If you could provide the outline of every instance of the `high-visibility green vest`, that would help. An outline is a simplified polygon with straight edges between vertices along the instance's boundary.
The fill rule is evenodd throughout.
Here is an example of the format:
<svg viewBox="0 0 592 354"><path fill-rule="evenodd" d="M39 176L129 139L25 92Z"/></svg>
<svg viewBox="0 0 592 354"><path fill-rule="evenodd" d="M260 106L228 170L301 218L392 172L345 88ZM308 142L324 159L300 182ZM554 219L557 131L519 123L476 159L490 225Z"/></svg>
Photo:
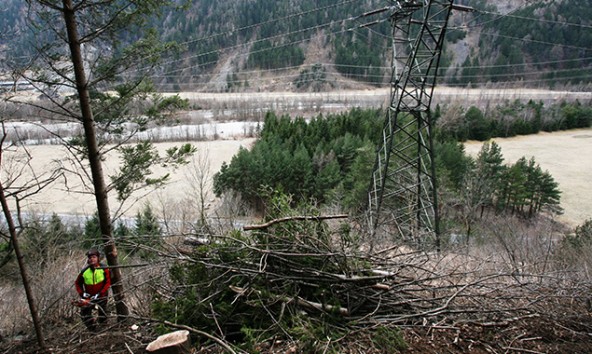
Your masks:
<svg viewBox="0 0 592 354"><path fill-rule="evenodd" d="M87 285L95 285L100 283L104 281L105 279L105 270L101 268L95 268L94 271L89 267L83 272L82 276L84 280L84 284Z"/></svg>

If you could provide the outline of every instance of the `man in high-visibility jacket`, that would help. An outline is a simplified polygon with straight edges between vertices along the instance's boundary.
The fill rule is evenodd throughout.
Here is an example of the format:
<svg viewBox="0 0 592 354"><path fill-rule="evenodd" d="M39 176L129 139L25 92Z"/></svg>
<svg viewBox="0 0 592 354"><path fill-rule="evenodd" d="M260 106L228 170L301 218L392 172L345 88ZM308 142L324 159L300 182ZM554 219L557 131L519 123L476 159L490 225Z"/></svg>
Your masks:
<svg viewBox="0 0 592 354"><path fill-rule="evenodd" d="M98 305L98 323L103 325L107 320L107 313L108 293L111 283L110 270L100 263L100 252L94 248L87 251L87 264L78 275L75 282L76 289L82 301L81 312L80 312L83 322L89 330L93 331L97 329L97 321L93 316L93 309Z"/></svg>

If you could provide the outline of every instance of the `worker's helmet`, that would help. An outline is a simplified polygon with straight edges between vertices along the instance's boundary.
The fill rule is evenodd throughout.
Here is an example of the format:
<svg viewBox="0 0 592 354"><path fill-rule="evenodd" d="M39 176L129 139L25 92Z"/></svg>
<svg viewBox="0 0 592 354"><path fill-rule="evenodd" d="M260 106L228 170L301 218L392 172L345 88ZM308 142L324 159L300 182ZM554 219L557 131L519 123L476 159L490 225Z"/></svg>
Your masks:
<svg viewBox="0 0 592 354"><path fill-rule="evenodd" d="M99 259L100 257L100 252L95 248L91 248L86 254L87 257L90 257L92 255L96 255Z"/></svg>

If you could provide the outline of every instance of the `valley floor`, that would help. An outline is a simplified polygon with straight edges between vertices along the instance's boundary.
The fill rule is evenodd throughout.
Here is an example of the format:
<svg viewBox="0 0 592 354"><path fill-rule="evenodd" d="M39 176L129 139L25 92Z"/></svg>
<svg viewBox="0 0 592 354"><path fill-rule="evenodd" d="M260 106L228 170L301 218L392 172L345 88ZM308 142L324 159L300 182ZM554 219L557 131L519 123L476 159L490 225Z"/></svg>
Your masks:
<svg viewBox="0 0 592 354"><path fill-rule="evenodd" d="M522 156L528 158L533 157L543 170L547 170L559 184L559 188L562 192L562 206L566 212L558 219L574 227L592 217L592 194L589 187L589 175L592 164L592 128L501 139L496 137L495 142L501 146L506 163L513 163ZM136 194L137 202L132 205L127 205L121 210L125 216L132 217L149 201L153 206L177 204L197 193L196 186L190 177L196 170L205 169L208 188L207 193L208 203L215 203L216 199L211 191L211 179L224 162L229 163L240 147L249 149L255 138L238 138L234 140L222 140L191 142L199 149L193 162L172 172L170 183L160 190L147 194ZM92 195L79 193L80 185L76 185L76 178L72 175L24 201L23 208L29 212L52 213L71 215L92 215L94 208L94 200ZM57 161L65 162L65 152L61 146L50 145L28 147L32 158L31 165L38 175L47 170ZM471 141L465 144L466 152L476 156L483 143ZM105 162L105 171L114 171L118 159L114 156ZM157 143L158 150L163 151L177 143ZM164 169L154 169L154 174L165 173ZM117 206L117 200L111 200L111 206ZM6 152L6 161L10 161L10 153ZM68 181L68 186L62 183ZM19 179L24 180L23 174Z"/></svg>

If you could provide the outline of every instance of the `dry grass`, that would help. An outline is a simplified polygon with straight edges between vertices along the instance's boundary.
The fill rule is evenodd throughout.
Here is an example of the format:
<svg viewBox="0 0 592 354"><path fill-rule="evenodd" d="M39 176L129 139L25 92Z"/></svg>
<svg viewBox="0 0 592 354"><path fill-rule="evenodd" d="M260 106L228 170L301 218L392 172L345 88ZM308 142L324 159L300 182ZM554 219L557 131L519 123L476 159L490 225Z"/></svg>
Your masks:
<svg viewBox="0 0 592 354"><path fill-rule="evenodd" d="M592 218L592 194L589 183L590 177L590 166L592 166L592 128L574 130L508 138L498 138L492 139L500 146L506 163L515 163L522 155L528 159L533 157L543 170L547 170L559 184L559 188L562 192L561 203L566 213L559 217L559 221L566 223L571 226L582 224L585 220ZM477 155L482 146L482 142L469 141L465 144L466 152L474 156Z"/></svg>
<svg viewBox="0 0 592 354"><path fill-rule="evenodd" d="M66 172L64 177L45 189L23 201L23 210L49 214L53 213L83 216L92 215L96 209L94 197L82 183L79 177L73 173ZM59 164L69 169L75 168L68 159L68 155L63 146L52 145L28 146L26 153L21 150L16 152L10 151L4 151L4 158L5 164L16 164L4 168L2 172L4 176L12 170L18 177L12 186L16 187L29 182L32 174L39 176L53 169ZM146 191L134 194L131 201L136 204L126 204L122 210L123 215L133 217L142 209L145 202L150 202L154 205L164 200L168 203L173 202L180 202L191 197L190 193L194 187L187 177L196 166L192 163L172 171L157 167L151 169L155 176L160 176L171 171L170 181L164 188L150 194ZM205 157L209 165L210 174L208 181L210 187L213 174L219 171L223 162L229 163L231 159L238 151L240 147L249 148L253 141L252 137L240 140L228 140L191 142L197 149L197 155ZM114 174L118 165L118 157L113 153L104 162L103 168L107 175ZM30 161L31 169L19 170L17 166L22 166L22 162L27 153L33 157ZM157 143L156 146L161 153L173 146L180 145L176 143ZM113 197L110 201L110 206L115 211L119 203ZM213 195L210 191L208 203L215 202Z"/></svg>

